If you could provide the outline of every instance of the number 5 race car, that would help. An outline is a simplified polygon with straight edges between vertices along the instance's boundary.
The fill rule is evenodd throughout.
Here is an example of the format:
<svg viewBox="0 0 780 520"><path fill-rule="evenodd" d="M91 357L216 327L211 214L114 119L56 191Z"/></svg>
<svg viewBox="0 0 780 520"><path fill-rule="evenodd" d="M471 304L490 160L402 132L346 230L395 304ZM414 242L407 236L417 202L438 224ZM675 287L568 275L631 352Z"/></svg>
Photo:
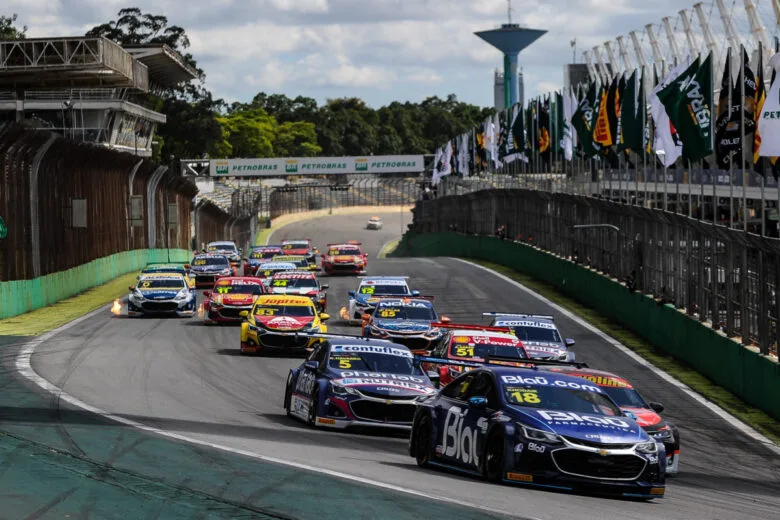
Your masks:
<svg viewBox="0 0 780 520"><path fill-rule="evenodd" d="M648 435L633 419L622 413L620 409L599 387L580 378L530 369L484 366L463 374L438 393L419 400L410 437L410 453L420 466L448 467L497 482L607 493L647 499L662 497L665 492L665 447Z"/></svg>
<svg viewBox="0 0 780 520"><path fill-rule="evenodd" d="M300 335L294 333L325 333L327 329L323 322L329 319L329 314L318 313L312 300L305 296L293 296L263 295L258 297L250 311L241 311L241 316L247 319L241 324L241 353L256 353L268 350L292 352L303 351L321 340L309 335Z"/></svg>

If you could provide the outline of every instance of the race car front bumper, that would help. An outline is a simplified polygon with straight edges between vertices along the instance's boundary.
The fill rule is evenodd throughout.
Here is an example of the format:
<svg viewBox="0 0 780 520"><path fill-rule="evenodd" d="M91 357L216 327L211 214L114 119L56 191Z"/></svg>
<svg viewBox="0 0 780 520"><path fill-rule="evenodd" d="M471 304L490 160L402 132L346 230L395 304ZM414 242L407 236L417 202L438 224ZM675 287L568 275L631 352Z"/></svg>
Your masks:
<svg viewBox="0 0 780 520"><path fill-rule="evenodd" d="M243 306L234 306L224 305L216 306L210 303L206 315L205 323L238 323L242 322L244 318L240 316L241 311L250 311L253 305Z"/></svg>
<svg viewBox="0 0 780 520"><path fill-rule="evenodd" d="M240 348L242 353L257 353L265 351L288 352L306 352L306 349L323 340L319 338L314 338L304 335L298 335L294 332L271 331L260 327L252 326L247 323L242 323ZM320 332L325 332L328 330L323 326Z"/></svg>
<svg viewBox="0 0 780 520"><path fill-rule="evenodd" d="M195 273L190 277L194 278L196 287L200 288L205 287L212 287L217 279L229 275L218 273Z"/></svg>
<svg viewBox="0 0 780 520"><path fill-rule="evenodd" d="M128 316L133 317L138 317L148 315L171 315L175 314L180 317L190 317L194 315L196 311L196 302L194 297L191 300L177 301L173 299L167 300L146 300L144 299L128 298Z"/></svg>
<svg viewBox="0 0 780 520"><path fill-rule="evenodd" d="M391 333L379 334L373 332L366 335L369 338L387 340L406 346L411 350L431 350L442 337L441 332L434 335L427 335L424 333L405 334L396 332Z"/></svg>
<svg viewBox="0 0 780 520"><path fill-rule="evenodd" d="M322 416L318 414L315 425L335 429L343 429L362 427L410 431L416 409L416 398L400 399L389 399L376 398L362 395L346 397L332 394L327 397L320 412L325 412Z"/></svg>
<svg viewBox="0 0 780 520"><path fill-rule="evenodd" d="M326 274L361 274L365 272L365 264L345 263L329 263L327 264L323 264L322 269Z"/></svg>

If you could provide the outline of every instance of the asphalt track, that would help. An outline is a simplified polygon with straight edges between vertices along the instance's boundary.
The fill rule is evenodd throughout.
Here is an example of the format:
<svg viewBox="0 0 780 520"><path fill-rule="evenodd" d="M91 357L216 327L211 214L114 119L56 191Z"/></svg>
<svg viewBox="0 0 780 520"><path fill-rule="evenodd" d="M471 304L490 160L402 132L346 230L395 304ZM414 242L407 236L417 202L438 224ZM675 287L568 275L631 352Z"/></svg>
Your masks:
<svg viewBox="0 0 780 520"><path fill-rule="evenodd" d="M238 328L203 325L194 319L130 319L99 314L40 345L31 360L36 372L69 394L100 409L188 437L307 465L323 468L484 507L515 516L551 519L613 518L618 519L696 518L701 519L780 518L780 455L757 443L678 389L671 386L584 327L503 280L455 259L376 259L382 245L400 235L400 214L384 214L385 228L381 231L365 231L363 216L333 216L289 225L274 234L271 239L312 237L317 245L359 238L370 255L369 274L410 275L413 288L435 296L439 312L461 322L481 321L481 312L493 310L553 314L564 335L577 339L576 354L591 366L614 371L632 380L648 399L661 401L668 407L664 415L680 427L682 439L681 475L669 479L666 498L647 503L496 485L435 470L420 470L406 452L406 438L313 430L285 416L281 405L288 369L300 363L299 359L238 356ZM355 278L331 276L328 305L332 331L356 331L338 322L338 310L346 301L346 291L356 287ZM348 510L341 517L352 518Z"/></svg>

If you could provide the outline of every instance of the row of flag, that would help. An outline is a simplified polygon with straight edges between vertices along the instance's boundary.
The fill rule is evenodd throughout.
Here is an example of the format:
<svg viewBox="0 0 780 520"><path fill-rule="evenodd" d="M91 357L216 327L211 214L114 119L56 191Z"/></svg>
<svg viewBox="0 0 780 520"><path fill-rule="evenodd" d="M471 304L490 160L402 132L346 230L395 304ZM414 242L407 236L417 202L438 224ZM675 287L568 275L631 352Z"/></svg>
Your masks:
<svg viewBox="0 0 780 520"><path fill-rule="evenodd" d="M434 185L444 176L454 173L467 177L471 172L498 169L515 161L537 161L537 171L550 172L551 161L562 158L570 162L578 156L585 159L598 158L615 169L623 163L630 167L643 161L658 161L659 166L672 167L680 161L685 167L698 163L704 168L752 168L763 175L769 168L776 178L780 170L780 81L775 81L780 64L780 54L775 53L769 63L773 71L768 93L765 87L763 51L759 46L757 66L752 70L746 49L741 47L736 82L732 72L732 52L728 52L717 101L713 98L713 56L684 59L661 80L654 67L652 80L645 77L645 68L616 76L608 82L593 81L588 85L556 92L531 100L526 107L517 105L486 120L482 125L450 141L436 151L433 181Z"/></svg>

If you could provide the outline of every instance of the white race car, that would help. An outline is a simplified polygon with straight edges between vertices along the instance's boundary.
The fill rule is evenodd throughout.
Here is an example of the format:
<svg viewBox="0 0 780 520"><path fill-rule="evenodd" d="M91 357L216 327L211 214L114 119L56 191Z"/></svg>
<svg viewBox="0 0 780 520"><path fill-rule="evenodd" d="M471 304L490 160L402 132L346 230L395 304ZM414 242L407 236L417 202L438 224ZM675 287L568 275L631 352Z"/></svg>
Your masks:
<svg viewBox="0 0 780 520"><path fill-rule="evenodd" d="M362 314L370 314L375 309L380 297L390 297L419 296L419 291L411 291L407 283L408 277L392 276L380 276L376 277L362 277L359 285L356 291L349 291L349 299L346 307L341 308L340 317L353 325L362 323Z"/></svg>
<svg viewBox="0 0 780 520"><path fill-rule="evenodd" d="M366 229L378 230L382 229L383 223L383 219L378 216L373 216L369 218L366 227Z"/></svg>

